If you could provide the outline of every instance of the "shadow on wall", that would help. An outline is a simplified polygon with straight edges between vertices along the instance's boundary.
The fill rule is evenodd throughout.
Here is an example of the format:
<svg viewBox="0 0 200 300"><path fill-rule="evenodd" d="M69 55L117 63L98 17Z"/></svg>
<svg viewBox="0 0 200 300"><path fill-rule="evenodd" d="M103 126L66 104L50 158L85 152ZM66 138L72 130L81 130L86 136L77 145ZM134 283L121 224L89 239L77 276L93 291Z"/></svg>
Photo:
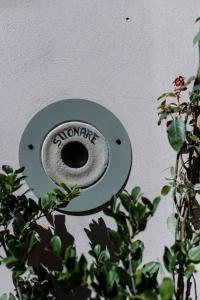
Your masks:
<svg viewBox="0 0 200 300"><path fill-rule="evenodd" d="M53 235L50 228L45 228L39 225L36 225L36 230L40 237L41 241L39 245L35 249L31 255L29 261L29 265L39 268L40 264L42 264L50 270L53 271L60 271L62 267L61 263L57 257L47 250L47 248ZM103 219L104 218L99 218L97 222L93 220L89 225L89 229L84 229L90 241L90 244L93 249L98 243L103 248L107 247L112 256L112 258L115 262L116 258L114 252L114 247L109 238L107 233L108 229ZM64 250L69 246L74 245L74 238L67 230L65 223L65 215L56 215L53 219L53 217L49 215L48 220L51 226L54 230L54 234L59 235L62 241L62 246ZM78 286L75 290L68 292L64 292L62 287L58 287L55 293L56 299L59 300L67 299L70 300L83 300L90 299L91 295L91 291L85 287Z"/></svg>

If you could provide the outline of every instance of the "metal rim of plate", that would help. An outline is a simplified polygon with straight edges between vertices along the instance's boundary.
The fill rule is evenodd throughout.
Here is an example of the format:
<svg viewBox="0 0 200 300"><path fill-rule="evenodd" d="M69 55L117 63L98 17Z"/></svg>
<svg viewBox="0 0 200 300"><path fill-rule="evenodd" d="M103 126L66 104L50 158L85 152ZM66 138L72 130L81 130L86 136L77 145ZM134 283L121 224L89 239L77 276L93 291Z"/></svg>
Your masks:
<svg viewBox="0 0 200 300"><path fill-rule="evenodd" d="M90 187L102 177L108 166L109 160L109 149L106 141L103 135L94 127L90 124L76 121L69 121L57 126L52 130L49 133L45 138L41 150L41 156L43 167L47 175L56 183L65 183L68 187L76 185L83 189Z"/></svg>
<svg viewBox="0 0 200 300"><path fill-rule="evenodd" d="M113 195L122 189L125 185L128 179L130 173L132 162L132 151L129 137L124 127L117 117L110 111L101 105L91 101L82 99L66 99L50 104L37 113L30 121L26 127L22 135L19 148L19 160L20 166L26 166L25 173L27 177L26 181L33 191L36 196L40 197L59 186L51 180L47 175L43 167L41 159L41 150L43 142L48 133L60 124L74 121L87 123L93 126L104 136L109 148L109 162L106 170L103 176L91 186L82 190L79 196L71 200L67 206L57 210L63 213L74 215L84 215L97 212L106 206Z"/></svg>

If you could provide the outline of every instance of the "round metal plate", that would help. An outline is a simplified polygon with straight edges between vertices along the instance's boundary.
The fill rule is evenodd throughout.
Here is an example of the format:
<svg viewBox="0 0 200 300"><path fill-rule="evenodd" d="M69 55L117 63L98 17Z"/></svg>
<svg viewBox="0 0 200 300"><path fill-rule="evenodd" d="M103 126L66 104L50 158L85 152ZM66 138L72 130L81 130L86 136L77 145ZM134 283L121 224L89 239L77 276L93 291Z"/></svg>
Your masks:
<svg viewBox="0 0 200 300"><path fill-rule="evenodd" d="M19 153L19 159L20 165L26 167L25 174L27 177L27 183L34 189L34 193L39 197L57 187L56 183L53 181L44 166L44 160L42 163L42 148L44 152L45 139L48 142L48 135L58 127L69 122L80 122L90 125L96 129L96 132L100 132L108 148L108 155L105 157L109 157L104 173L95 180L94 183L82 190L80 195L72 200L66 207L58 210L64 213L77 215L93 213L99 210L105 206L111 198L113 194L116 194L125 184L129 176L132 160L132 155L131 144L127 133L123 126L116 116L104 107L96 103L87 100L79 99L68 99L59 101L49 105L36 114L31 120L24 131L20 142Z"/></svg>
<svg viewBox="0 0 200 300"><path fill-rule="evenodd" d="M41 151L41 156L43 167L46 173L54 182L58 184L62 182L69 186L78 186L81 188L91 187L103 175L107 168L109 160L109 149L104 137L95 127L90 124L74 121L70 121L57 126L47 134L44 140ZM84 152L86 157L84 158ZM70 164L70 159L72 160Z"/></svg>

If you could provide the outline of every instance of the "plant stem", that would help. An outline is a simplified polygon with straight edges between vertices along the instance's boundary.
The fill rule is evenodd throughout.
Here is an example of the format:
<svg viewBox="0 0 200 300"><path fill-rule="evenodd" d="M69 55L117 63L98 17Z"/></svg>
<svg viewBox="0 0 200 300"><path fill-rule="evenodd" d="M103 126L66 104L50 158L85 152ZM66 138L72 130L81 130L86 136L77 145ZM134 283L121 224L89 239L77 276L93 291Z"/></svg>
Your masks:
<svg viewBox="0 0 200 300"><path fill-rule="evenodd" d="M17 278L16 279L13 275L13 282L16 289L17 297L18 295L19 300L23 300L21 292Z"/></svg>
<svg viewBox="0 0 200 300"><path fill-rule="evenodd" d="M176 300L183 300L184 298L184 287L185 289L184 284L184 268L182 264L179 264L178 274L177 289Z"/></svg>
<svg viewBox="0 0 200 300"><path fill-rule="evenodd" d="M196 83L199 84L200 82L200 42L198 42L198 48L199 60L198 71L197 69Z"/></svg>
<svg viewBox="0 0 200 300"><path fill-rule="evenodd" d="M7 256L9 256L9 252L6 245L4 239L4 235L1 240L1 244L3 248L6 255Z"/></svg>
<svg viewBox="0 0 200 300"><path fill-rule="evenodd" d="M132 264L132 255L130 250L129 253L129 269L131 280L132 287L132 291L135 296L136 293L136 288L134 278L134 272ZM129 220L127 223L129 230L130 246L132 243L133 232L131 224L130 225Z"/></svg>
<svg viewBox="0 0 200 300"><path fill-rule="evenodd" d="M189 300L189 296L190 297L192 282L191 284L191 278L188 278L187 281L186 295L185 300Z"/></svg>
<svg viewBox="0 0 200 300"><path fill-rule="evenodd" d="M20 289L18 285L18 281L16 287L18 296L20 300L23 300Z"/></svg>
<svg viewBox="0 0 200 300"><path fill-rule="evenodd" d="M177 187L176 189L178 175L178 171L179 161L180 153L178 153L176 159L175 170L174 185L173 200L177 210L178 215L180 216L180 210L177 200L176 195Z"/></svg>
<svg viewBox="0 0 200 300"><path fill-rule="evenodd" d="M177 154L175 168L174 187L173 199L177 210L177 212L179 215L178 227L177 232L178 230L177 235L175 239L178 240L176 239L184 240L185 236L185 221L183 217L182 219L181 212L181 207L180 203L177 202L176 194L177 190L177 182L179 166L179 162L180 152ZM184 298L184 291L185 287L184 280L184 268L182 264L179 264L178 272L177 287L176 300L183 300Z"/></svg>
<svg viewBox="0 0 200 300"><path fill-rule="evenodd" d="M197 297L197 291L196 280L194 276L195 275L192 276L194 283L194 288L195 296L195 300L199 299Z"/></svg>

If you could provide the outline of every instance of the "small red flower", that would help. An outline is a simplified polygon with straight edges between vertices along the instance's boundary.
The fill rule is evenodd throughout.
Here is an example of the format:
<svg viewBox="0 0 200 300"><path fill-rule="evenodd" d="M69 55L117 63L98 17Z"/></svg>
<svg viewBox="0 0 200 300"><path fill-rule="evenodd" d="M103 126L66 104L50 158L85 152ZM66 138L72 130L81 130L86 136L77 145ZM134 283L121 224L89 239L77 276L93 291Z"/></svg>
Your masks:
<svg viewBox="0 0 200 300"><path fill-rule="evenodd" d="M176 78L175 79L173 82L175 89L174 87L174 92L176 96L178 103L179 103L181 91L183 91L185 88L185 78L182 76L180 76Z"/></svg>
<svg viewBox="0 0 200 300"><path fill-rule="evenodd" d="M185 78L181 76L177 77L173 82L174 86L177 87L181 87L185 85Z"/></svg>

